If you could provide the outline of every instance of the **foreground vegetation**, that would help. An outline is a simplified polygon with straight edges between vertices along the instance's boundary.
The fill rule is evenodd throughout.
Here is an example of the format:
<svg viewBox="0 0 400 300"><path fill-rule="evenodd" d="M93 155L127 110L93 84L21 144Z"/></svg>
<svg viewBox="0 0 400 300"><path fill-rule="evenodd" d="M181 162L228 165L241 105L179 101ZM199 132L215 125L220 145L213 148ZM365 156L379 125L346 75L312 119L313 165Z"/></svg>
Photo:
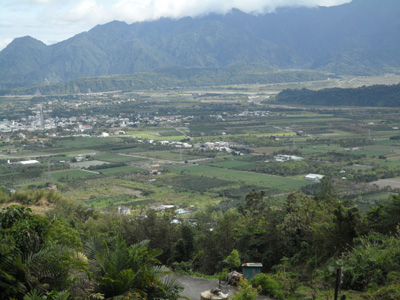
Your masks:
<svg viewBox="0 0 400 300"><path fill-rule="evenodd" d="M181 289L177 282L162 282L159 278L167 265L174 272L216 274L238 268L241 262L263 262L263 272L250 281L261 293L281 299L323 298L333 293L336 267L343 267L342 295L347 295L351 299L362 299L369 297L383 299L395 299L399 297L400 263L400 238L399 234L400 196L395 196L364 214L350 201L335 199L330 195L331 187L330 182L324 181L320 192L313 198L300 193L291 193L281 207L271 206L271 200L262 192L253 192L247 195L245 203L223 213L212 208L196 213L196 225L183 218L181 225L171 222L175 217L174 210L158 214L155 210L130 216L121 216L100 213L86 208L81 204L64 199L60 194L42 190L16 193L9 195L3 191L1 197L3 208L0 214L1 270L2 299L29 299L35 295L47 295L48 299L66 299L67 295L72 299L116 299L120 296L126 299L176 299ZM36 214L31 211L44 206L48 208L44 216ZM18 205L30 205L31 209Z"/></svg>

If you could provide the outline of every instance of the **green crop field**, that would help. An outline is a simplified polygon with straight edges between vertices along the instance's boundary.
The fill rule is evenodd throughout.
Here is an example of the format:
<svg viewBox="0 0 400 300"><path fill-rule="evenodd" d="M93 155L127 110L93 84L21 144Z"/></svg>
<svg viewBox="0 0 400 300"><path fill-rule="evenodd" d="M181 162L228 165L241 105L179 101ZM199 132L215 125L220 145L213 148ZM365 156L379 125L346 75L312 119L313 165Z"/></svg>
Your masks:
<svg viewBox="0 0 400 300"><path fill-rule="evenodd" d="M201 156L193 155L187 155L183 150L182 152L182 156L180 152L176 152L156 151L150 151L152 152L138 153L139 154L137 155L144 156L155 159L165 160L178 161L185 160L189 160L201 158Z"/></svg>
<svg viewBox="0 0 400 300"><path fill-rule="evenodd" d="M70 171L56 172L51 173L51 177L58 180L61 178L69 178L69 179L85 177L90 176L92 176L96 174L94 173L78 170L68 170Z"/></svg>
<svg viewBox="0 0 400 300"><path fill-rule="evenodd" d="M110 168L98 170L100 172L103 174L107 175L111 174L120 173L133 172L142 171L142 169L136 167L126 166L121 166L123 167Z"/></svg>
<svg viewBox="0 0 400 300"><path fill-rule="evenodd" d="M72 157L72 156L85 155L91 155L97 152L93 151L95 150L89 149L78 149L80 150L76 150L64 151L57 153L60 154Z"/></svg>
<svg viewBox="0 0 400 300"><path fill-rule="evenodd" d="M287 137L296 136L296 133L294 132L288 131L286 132L278 132L260 133L255 133L237 134L219 135L214 135L211 137L215 140L217 138L222 138L231 136L240 137L244 136L244 137L248 136L261 137Z"/></svg>
<svg viewBox="0 0 400 300"><path fill-rule="evenodd" d="M179 131L174 132L177 134L173 135L172 136L172 132L170 133L171 135L162 135L158 132L152 131L129 131L126 133L134 137L139 138L157 140L169 140L178 141L184 139L186 139L186 136L182 135Z"/></svg>
<svg viewBox="0 0 400 300"><path fill-rule="evenodd" d="M147 146L145 145L141 145L140 147L136 147L120 148L112 149L108 152L111 153L116 153L114 154L122 153L126 154L135 153L135 154L139 152L147 151L149 149L145 147Z"/></svg>
<svg viewBox="0 0 400 300"><path fill-rule="evenodd" d="M69 139L65 139L57 140L57 146L60 147L66 148L85 149L93 149L93 148L97 149L99 146L110 145L114 144L116 139L114 138L109 138L89 137L77 137L79 138Z"/></svg>
<svg viewBox="0 0 400 300"><path fill-rule="evenodd" d="M304 180L298 180L296 179L257 173L219 168L207 166L193 166L189 167L181 167L174 169L174 173L182 174L199 175L231 181L243 182L245 184L253 185L266 188L277 189L283 191L292 190L297 189L311 183Z"/></svg>
<svg viewBox="0 0 400 300"><path fill-rule="evenodd" d="M230 169L249 165L254 164L253 162L249 162L236 160L229 160L227 161L217 162L209 164L211 166L226 168Z"/></svg>
<svg viewBox="0 0 400 300"><path fill-rule="evenodd" d="M293 118L287 117L289 118L284 118L280 120L277 120L269 121L269 124L289 124L308 123L317 123L326 124L326 122L347 122L350 120L343 118L314 118L316 119L310 118L300 118L302 119L296 118L291 119Z"/></svg>
<svg viewBox="0 0 400 300"><path fill-rule="evenodd" d="M97 155L94 157L98 160L107 162L118 163L124 163L138 161L143 161L147 159L145 158L143 158L126 155L112 154L106 154L102 155Z"/></svg>

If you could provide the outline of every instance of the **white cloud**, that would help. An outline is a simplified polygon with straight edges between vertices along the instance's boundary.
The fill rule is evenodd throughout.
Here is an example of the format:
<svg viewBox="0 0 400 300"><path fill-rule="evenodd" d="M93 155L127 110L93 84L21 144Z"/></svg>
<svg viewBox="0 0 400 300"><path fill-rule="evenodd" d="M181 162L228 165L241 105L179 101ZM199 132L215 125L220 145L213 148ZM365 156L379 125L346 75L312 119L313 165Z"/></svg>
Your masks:
<svg viewBox="0 0 400 300"><path fill-rule="evenodd" d="M62 9L51 11L46 11L46 16L52 23L57 24L63 24L65 25L74 24L77 22L91 24L95 25L103 20L107 19L104 6L100 4L95 0L84 0L79 2L74 6Z"/></svg>
<svg viewBox="0 0 400 300"><path fill-rule="evenodd" d="M12 38L0 38L0 49L2 49L6 47L12 40Z"/></svg>
<svg viewBox="0 0 400 300"><path fill-rule="evenodd" d="M331 6L351 2L351 0L67 0L0 0L0 51L7 42L17 37L30 35L47 43L51 41L60 41L79 33L88 30L98 24L103 24L113 20L118 20L130 23L147 20L154 20L161 17L178 18L188 16L195 17L211 13L225 13L236 8L248 13L260 14L274 11L277 7L290 6Z"/></svg>
<svg viewBox="0 0 400 300"><path fill-rule="evenodd" d="M57 17L71 19L70 16L73 15L75 19L80 21L87 20L97 20L98 23L105 23L109 21L117 19L128 23L147 20L154 20L162 17L179 18L187 16L196 17L212 12L217 13L225 13L229 11L234 7L248 13L255 13L259 14L274 11L277 7L292 6L305 6L309 7L322 6L331 6L350 2L352 0L143 0L118 0L111 3L103 0L81 0L76 6L71 8L66 14L62 13Z"/></svg>

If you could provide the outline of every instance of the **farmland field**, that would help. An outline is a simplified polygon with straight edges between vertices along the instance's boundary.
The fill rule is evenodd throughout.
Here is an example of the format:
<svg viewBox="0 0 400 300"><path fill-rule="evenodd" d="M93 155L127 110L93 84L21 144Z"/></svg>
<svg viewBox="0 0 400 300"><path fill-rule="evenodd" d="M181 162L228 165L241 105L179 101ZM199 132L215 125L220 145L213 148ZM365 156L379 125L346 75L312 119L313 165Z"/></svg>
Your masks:
<svg viewBox="0 0 400 300"><path fill-rule="evenodd" d="M248 162L236 160L227 160L229 161L225 161L212 163L209 165L212 166L226 168L230 169L231 168L235 168L239 167L246 166L253 164L252 162Z"/></svg>
<svg viewBox="0 0 400 300"><path fill-rule="evenodd" d="M143 161L147 159L133 156L126 155L112 154L105 154L103 155L97 155L94 157L98 160L107 162L118 163L125 163L139 161Z"/></svg>
<svg viewBox="0 0 400 300"><path fill-rule="evenodd" d="M95 175L95 173L88 172L79 170L70 170L72 171L55 172L51 173L51 177L58 180L62 178L67 178L71 179L76 178L86 177Z"/></svg>
<svg viewBox="0 0 400 300"><path fill-rule="evenodd" d="M2 160L12 157L12 162L19 160L37 159L40 164L16 171L6 168L0 169L0 177L15 185L50 181L59 183L62 178L63 189L70 197L94 203L96 207L112 208L119 203L136 207L164 201L186 203L218 203L224 199L241 202L249 192L263 190L274 196L299 189L314 196L318 186L302 188L313 183L304 180L305 168L332 177L338 189L353 200L365 191L365 197L388 193L385 186L378 190L368 182L382 179L391 180L400 176L400 131L393 128L400 125L399 111L385 108L349 108L290 106L274 104L274 95L282 89L290 87L312 87L317 89L334 84L350 85L356 82L366 82L366 78L341 78L337 81L234 86L178 91L145 91L135 95L116 92L104 96L82 95L75 99L55 104L50 110L75 117L77 124L85 124L92 113L98 118L92 131L78 132L69 128L59 128L50 132L26 133L26 140L16 134L7 134L0 148ZM273 159L278 153L304 157L304 165L291 162L280 165ZM182 140L190 144L190 148L176 148L172 142ZM107 187L108 182L123 178L119 185L127 189ZM230 149L220 149L217 142L224 142ZM149 174L148 169L156 169L162 174ZM93 167L91 172L69 168L88 168ZM62 105L73 105L73 109L60 109ZM31 102L27 99L18 103L25 106ZM124 119L124 127L118 122L121 115ZM98 137L103 132L109 133L109 137ZM92 103L88 106L75 106L79 103ZM78 154L84 161L76 163ZM112 168L99 168L104 163ZM22 115L28 110L19 108ZM135 101L122 101L134 97ZM51 99L42 105L50 105ZM208 148L207 143L216 144ZM113 107L108 104L115 101ZM170 143L159 143L164 140ZM347 180L349 188L343 178Z"/></svg>
<svg viewBox="0 0 400 300"><path fill-rule="evenodd" d="M179 141L186 138L186 136L182 135L183 134L177 131L173 132L170 132L171 135L163 135L159 132L155 131L129 131L126 133L133 137L138 138L146 139L161 140L168 140Z"/></svg>
<svg viewBox="0 0 400 300"><path fill-rule="evenodd" d="M107 164L107 162L96 160L89 160L91 161L86 161L74 163L72 163L69 165L73 168L87 168L91 166L95 166Z"/></svg>
<svg viewBox="0 0 400 300"><path fill-rule="evenodd" d="M120 167L110 168L98 170L102 174L108 175L111 174L120 173L133 172L142 171L142 169L135 167L127 166L124 166Z"/></svg>
<svg viewBox="0 0 400 300"><path fill-rule="evenodd" d="M179 174L200 175L208 177L221 179L240 182L244 182L246 184L255 185L261 187L273 189L277 189L283 191L294 190L311 183L304 180L299 180L291 178L287 178L283 177L242 171L232 170L220 168L205 166L192 166L190 167L181 167L174 169L174 172Z"/></svg>
<svg viewBox="0 0 400 300"><path fill-rule="evenodd" d="M176 161L189 160L201 158L203 156L195 155L187 155L183 149L182 154L179 152L175 150L176 151L156 151L141 153L139 153L136 155L143 156L157 160L157 159L164 160Z"/></svg>

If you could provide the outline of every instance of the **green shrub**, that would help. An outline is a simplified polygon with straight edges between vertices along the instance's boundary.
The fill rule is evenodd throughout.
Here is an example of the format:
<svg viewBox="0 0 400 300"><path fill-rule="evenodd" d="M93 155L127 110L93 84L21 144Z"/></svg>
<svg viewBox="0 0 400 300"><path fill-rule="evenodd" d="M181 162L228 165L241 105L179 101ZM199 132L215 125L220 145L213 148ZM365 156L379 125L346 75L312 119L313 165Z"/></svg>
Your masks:
<svg viewBox="0 0 400 300"><path fill-rule="evenodd" d="M369 291L370 296L371 295L372 299L389 300L396 299L400 299L400 288L399 290L400 282L400 273L398 272L392 272L388 274L387 279L387 285L378 289L375 291Z"/></svg>
<svg viewBox="0 0 400 300"><path fill-rule="evenodd" d="M350 252L343 256L343 264L344 268L343 275L343 288L363 291L369 288L375 287L387 284L389 280L388 274L395 272L400 272L400 236L386 236L374 233L367 236L355 240L355 248Z"/></svg>
<svg viewBox="0 0 400 300"><path fill-rule="evenodd" d="M254 300L257 298L258 294L258 290L257 288L253 288L251 284L248 281L244 280L240 282L239 283L238 291L233 298L233 300Z"/></svg>
<svg viewBox="0 0 400 300"><path fill-rule="evenodd" d="M260 273L255 276L250 280L251 284L255 287L259 287L260 289L261 294L271 296L275 298L279 298L282 299L283 297L283 286L280 282L276 280L274 276L269 274Z"/></svg>

